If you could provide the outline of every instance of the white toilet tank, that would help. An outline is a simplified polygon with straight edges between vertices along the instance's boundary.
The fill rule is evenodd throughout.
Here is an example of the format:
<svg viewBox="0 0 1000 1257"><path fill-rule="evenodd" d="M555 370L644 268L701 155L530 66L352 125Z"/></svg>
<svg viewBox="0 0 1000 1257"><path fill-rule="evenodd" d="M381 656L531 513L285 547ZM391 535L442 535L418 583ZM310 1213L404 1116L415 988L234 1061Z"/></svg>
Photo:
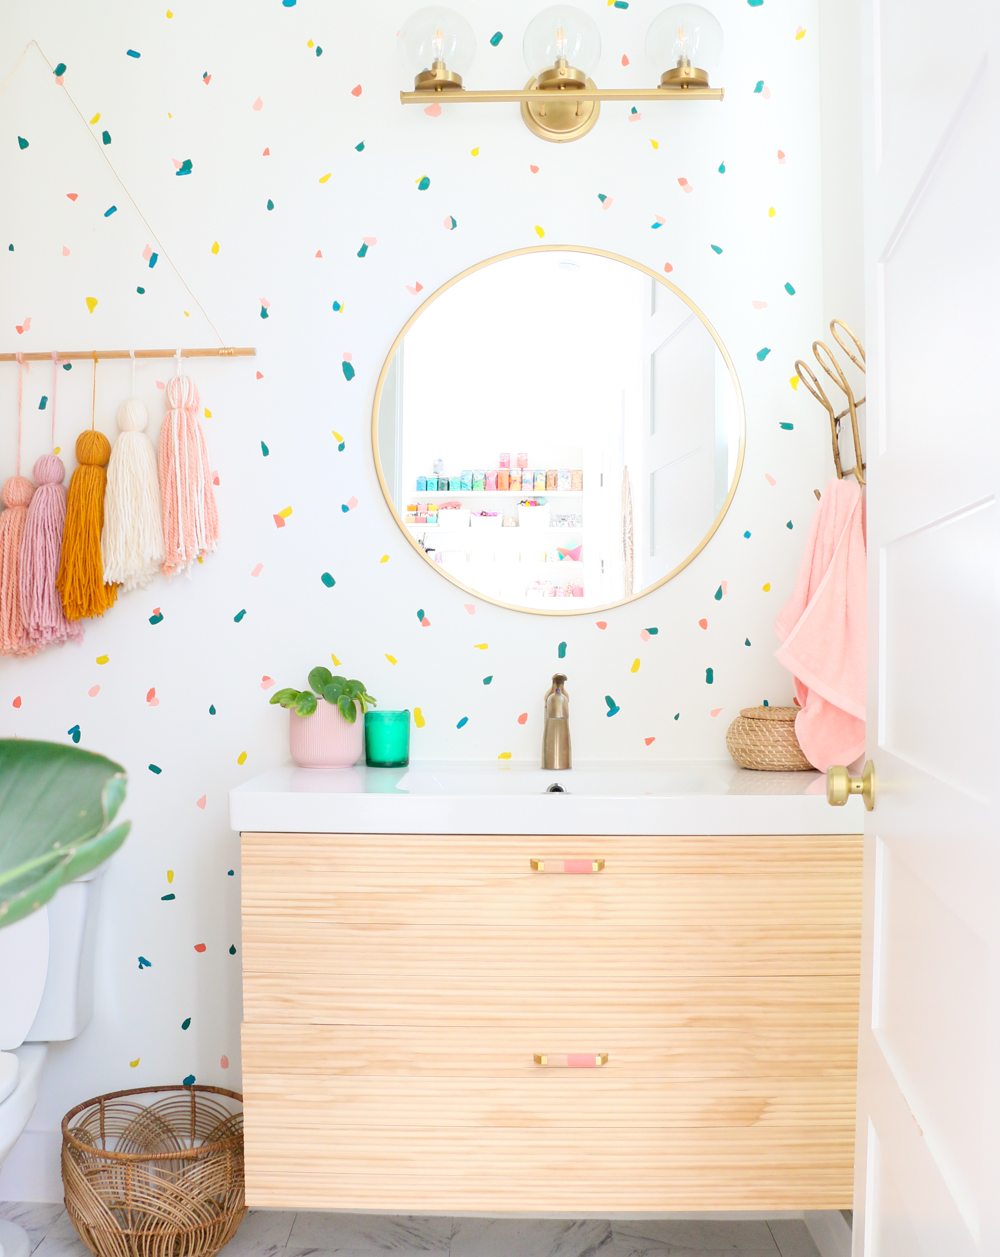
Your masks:
<svg viewBox="0 0 1000 1257"><path fill-rule="evenodd" d="M72 1039L79 1035L90 1021L93 1010L94 965L100 891L105 865L62 887L48 904L48 967L40 1004L24 1042L48 1042Z"/></svg>

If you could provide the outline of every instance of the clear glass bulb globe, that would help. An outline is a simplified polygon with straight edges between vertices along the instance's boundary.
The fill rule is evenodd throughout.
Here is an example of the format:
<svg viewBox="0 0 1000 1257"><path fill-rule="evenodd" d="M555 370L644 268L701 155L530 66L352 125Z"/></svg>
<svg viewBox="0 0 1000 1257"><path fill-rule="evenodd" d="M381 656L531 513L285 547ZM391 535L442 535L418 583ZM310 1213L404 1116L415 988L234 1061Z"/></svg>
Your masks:
<svg viewBox="0 0 1000 1257"><path fill-rule="evenodd" d="M647 57L655 69L661 73L685 62L708 73L717 68L724 48L724 38L721 23L707 10L695 4L678 4L665 10L652 22L647 33L645 47Z"/></svg>
<svg viewBox="0 0 1000 1257"><path fill-rule="evenodd" d="M593 20L581 10L569 5L557 5L541 11L528 25L523 42L523 55L530 72L535 78L543 71L554 66L557 60L565 60L572 67L589 76L595 70L601 55L601 41L598 29Z"/></svg>
<svg viewBox="0 0 1000 1257"><path fill-rule="evenodd" d="M476 41L471 25L459 14L445 7L436 5L427 7L413 14L405 21L398 34L397 44L400 60L410 77L432 69L435 62L443 62L449 71L462 75L467 72L475 55Z"/></svg>

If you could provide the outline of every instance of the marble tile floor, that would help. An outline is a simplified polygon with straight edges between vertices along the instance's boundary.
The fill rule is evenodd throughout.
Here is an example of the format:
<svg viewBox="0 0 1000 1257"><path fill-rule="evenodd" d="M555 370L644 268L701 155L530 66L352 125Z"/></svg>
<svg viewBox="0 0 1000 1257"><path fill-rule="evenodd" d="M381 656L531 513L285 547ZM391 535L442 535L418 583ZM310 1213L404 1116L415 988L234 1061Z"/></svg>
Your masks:
<svg viewBox="0 0 1000 1257"><path fill-rule="evenodd" d="M234 1239L223 1251L226 1257L522 1257L820 1257L801 1220L745 1221L650 1220L645 1221L388 1216L384 1215L251 1210ZM0 1201L0 1217L22 1226L31 1236L33 1257L90 1257L61 1204L22 1204Z"/></svg>

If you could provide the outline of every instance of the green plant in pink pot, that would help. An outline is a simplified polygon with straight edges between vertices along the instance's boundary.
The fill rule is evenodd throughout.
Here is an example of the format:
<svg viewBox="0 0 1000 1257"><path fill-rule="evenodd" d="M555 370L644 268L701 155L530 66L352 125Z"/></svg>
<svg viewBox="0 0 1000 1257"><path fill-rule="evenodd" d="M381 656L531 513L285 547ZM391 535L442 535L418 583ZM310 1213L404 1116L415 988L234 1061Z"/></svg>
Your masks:
<svg viewBox="0 0 1000 1257"><path fill-rule="evenodd" d="M333 768L351 766L363 756L364 722L357 716L377 704L362 682L334 675L325 667L319 666L311 670L308 676L309 689L300 691L288 688L277 691L269 701L290 711L290 749L293 760L302 768Z"/></svg>

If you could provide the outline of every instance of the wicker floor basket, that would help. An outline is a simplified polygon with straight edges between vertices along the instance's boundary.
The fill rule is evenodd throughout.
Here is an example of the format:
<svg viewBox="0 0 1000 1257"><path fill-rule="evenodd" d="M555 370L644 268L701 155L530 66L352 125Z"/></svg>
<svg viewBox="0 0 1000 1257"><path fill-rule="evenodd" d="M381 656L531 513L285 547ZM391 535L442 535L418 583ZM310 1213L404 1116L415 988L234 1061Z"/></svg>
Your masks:
<svg viewBox="0 0 1000 1257"><path fill-rule="evenodd" d="M739 717L730 724L726 737L727 749L736 763L743 768L768 771L796 771L813 770L813 765L807 760L798 743L795 731L796 708L761 706L742 710Z"/></svg>
<svg viewBox="0 0 1000 1257"><path fill-rule="evenodd" d="M99 1257L210 1257L231 1240L245 1215L242 1095L216 1087L191 1085L117 1091L87 1101L70 1111L62 1121L62 1170L67 1211L87 1248Z"/></svg>

